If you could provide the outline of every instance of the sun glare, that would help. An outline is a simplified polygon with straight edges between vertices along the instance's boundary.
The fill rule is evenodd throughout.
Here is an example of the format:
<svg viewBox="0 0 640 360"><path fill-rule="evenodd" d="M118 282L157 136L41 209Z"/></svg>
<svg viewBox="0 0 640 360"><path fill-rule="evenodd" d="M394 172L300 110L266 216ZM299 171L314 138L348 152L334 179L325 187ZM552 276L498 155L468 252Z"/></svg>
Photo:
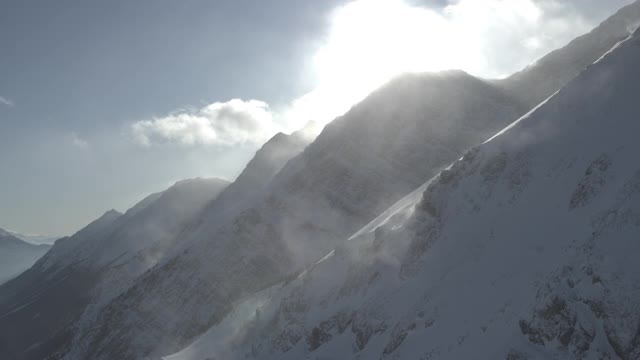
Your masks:
<svg viewBox="0 0 640 360"><path fill-rule="evenodd" d="M439 70L446 68L452 59L440 50L446 47L443 37L436 36L446 25L441 17L429 10L410 6L399 0L375 0L355 2L337 11L333 20L333 26L326 45L316 54L315 63L321 80L336 83L352 83L355 87L370 88L398 73L406 71Z"/></svg>
<svg viewBox="0 0 640 360"><path fill-rule="evenodd" d="M533 0L458 0L439 10L410 3L406 0L355 0L335 10L331 18L330 30L313 58L314 77L318 80L314 90L298 99L285 111L285 122L292 124L291 128L298 128L300 124L311 120L324 124L347 111L350 107L395 76L403 73L460 69L476 76L493 78L505 76L531 62L544 52L544 46L557 37L557 33L567 33L563 29L571 28L573 32L587 31L580 23L569 23L556 20L545 25L540 5ZM550 28L556 32L548 33L540 29ZM516 63L513 59L522 59L522 63ZM511 64L512 68L505 68L505 63Z"/></svg>
<svg viewBox="0 0 640 360"><path fill-rule="evenodd" d="M423 7L412 6L400 0L360 0L348 4L336 10L332 18L331 27L324 46L319 49L314 58L314 68L320 84L315 90L296 101L289 115L295 118L312 116L314 120L323 123L344 112L355 103L396 75L407 72L437 71L453 68L469 68L473 59L458 52L459 47L452 46L452 42L458 35L442 15Z"/></svg>

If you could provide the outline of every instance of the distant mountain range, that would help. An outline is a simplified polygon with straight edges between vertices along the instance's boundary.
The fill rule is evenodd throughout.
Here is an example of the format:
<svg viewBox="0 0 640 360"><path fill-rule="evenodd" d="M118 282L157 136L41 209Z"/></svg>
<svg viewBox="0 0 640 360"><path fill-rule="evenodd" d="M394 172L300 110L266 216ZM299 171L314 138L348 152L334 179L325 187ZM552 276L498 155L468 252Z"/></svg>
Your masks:
<svg viewBox="0 0 640 360"><path fill-rule="evenodd" d="M640 195L636 161L639 110L634 99L640 92L640 35L629 32L640 20L640 3L633 3L592 31L505 80L482 80L460 71L403 75L391 81L325 127L315 140L302 132L276 135L264 145L234 183L213 179L187 180L146 198L123 214L112 210L72 236L61 239L33 267L0 287L0 358L21 359L298 359L302 358L405 359L640 359L640 298L636 259L640 229Z"/></svg>
<svg viewBox="0 0 640 360"><path fill-rule="evenodd" d="M42 235L36 234L23 234L18 232L7 230L1 230L5 233L7 233L17 238L30 243L38 245L42 244L51 245L58 239L63 236Z"/></svg>
<svg viewBox="0 0 640 360"><path fill-rule="evenodd" d="M28 269L51 248L51 245L45 244L36 245L22 240L13 235L13 233L0 229L0 284L4 283L12 278L17 276L24 271Z"/></svg>

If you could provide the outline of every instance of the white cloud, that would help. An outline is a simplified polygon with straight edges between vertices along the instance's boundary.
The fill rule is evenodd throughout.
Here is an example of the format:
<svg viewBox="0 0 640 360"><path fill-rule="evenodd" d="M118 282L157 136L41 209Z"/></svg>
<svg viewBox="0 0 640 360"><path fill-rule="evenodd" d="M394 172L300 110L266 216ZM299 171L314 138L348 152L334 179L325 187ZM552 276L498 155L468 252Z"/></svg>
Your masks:
<svg viewBox="0 0 640 360"><path fill-rule="evenodd" d="M239 99L234 99L227 102L216 102L196 110L184 110L162 117L139 121L130 126L135 139L139 144L147 146L159 143L170 143L188 146L203 145L216 145L229 146L245 144L260 144L280 130L273 120L273 116L267 104L261 101L255 100L244 101Z"/></svg>
<svg viewBox="0 0 640 360"><path fill-rule="evenodd" d="M11 100L5 97L1 96L0 97L0 104L10 107L14 107L15 105L15 103Z"/></svg>
<svg viewBox="0 0 640 360"><path fill-rule="evenodd" d="M75 132L71 132L69 135L70 140L72 145L79 148L87 148L89 145L89 143L81 137Z"/></svg>

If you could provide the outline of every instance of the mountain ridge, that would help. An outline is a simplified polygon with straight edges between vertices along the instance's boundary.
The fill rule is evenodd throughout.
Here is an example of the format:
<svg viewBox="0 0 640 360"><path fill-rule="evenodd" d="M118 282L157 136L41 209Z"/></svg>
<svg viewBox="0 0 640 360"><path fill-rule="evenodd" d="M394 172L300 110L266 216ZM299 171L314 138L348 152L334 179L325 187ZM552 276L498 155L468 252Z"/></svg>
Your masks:
<svg viewBox="0 0 640 360"><path fill-rule="evenodd" d="M386 208L463 154L466 149L485 140L528 110L521 99L506 95L491 82L473 78L463 72L454 71L441 74L426 74L396 79L326 126L320 135L294 161L289 161L266 188L265 194L250 208L245 209L229 223L209 222L189 237L190 248L175 256L166 258L162 264L140 278L125 297L120 297L107 307L99 322L102 329L91 337L88 354L93 358L157 356L182 346L196 335L222 319L239 299L290 276L325 253L333 246L371 220ZM179 309L191 309L181 319L172 317ZM579 64L569 63L577 74L583 69ZM472 120L485 126L479 134ZM108 334L109 327L121 329L118 334ZM591 56L598 58L603 54L596 49ZM380 95L385 89L388 97L381 102ZM510 99L500 104L503 96ZM412 174L411 169L424 173ZM420 163L422 167L406 165ZM488 99L474 101L474 97Z"/></svg>
<svg viewBox="0 0 640 360"><path fill-rule="evenodd" d="M51 245L43 244L33 244L25 241L13 235L13 233L0 229L0 284L7 282L29 268L51 248Z"/></svg>
<svg viewBox="0 0 640 360"><path fill-rule="evenodd" d="M393 210L380 219L380 214L461 156L473 161L467 149L483 142L530 109L526 104L544 93L545 98L558 89L556 80L566 81L583 70L582 64L574 62L574 53L561 65L572 70L548 84L547 78L499 83L478 79L460 71L402 76L393 80L327 126L312 144L280 133L262 147L238 179L185 218L165 237L151 236L145 241L132 241L117 227L128 222L134 227L167 192L150 195L124 214L110 213L95 225L102 229L59 240L55 251L38 262L34 268L0 289L0 314L21 325L14 329L0 323L0 339L14 339L22 331L29 340L0 342L0 355L20 359L47 355L53 358L126 358L156 357L182 349L203 332L227 318L237 303L258 291L267 292L285 279L294 281L301 271L316 275L311 269L333 264L332 259L349 255L349 246L361 244L362 236L343 244L344 240L372 221L398 226L411 217L412 210L399 215ZM47 283L38 269L43 269L61 279L74 274L78 292L68 306L83 309L68 322L60 323L41 298L42 319L33 321L27 311L40 289L33 289L32 279ZM297 326L278 343L279 349L301 347L301 338L316 350L322 347L326 337L335 336L319 324L310 330ZM355 348L364 349L371 337L382 332L382 323L363 316L351 319L347 313L344 325L340 317L330 321L352 328L357 337ZM418 266L409 259L397 260L397 253L388 242L395 229L374 226L375 246L363 245L364 252L388 251L384 259L412 263L402 268L408 278ZM339 284L345 297L360 290L362 281L377 281L366 265L346 274L351 284ZM410 333L408 324L397 327L384 355L393 353ZM72 288L50 289L49 301L64 302ZM504 84L525 89L528 80L534 90L531 96L506 89ZM486 171L489 178L503 166L499 156ZM41 321L54 323L32 335L29 327ZM440 208L423 203L420 212L439 214ZM97 272L79 272L91 263L101 266ZM431 245L419 243L414 248L416 256ZM597 47L590 49L589 58L602 56ZM514 182L526 181L526 173L516 173ZM617 25L606 41L617 40ZM337 251L320 262L316 261L335 247ZM107 246L115 241L125 243L125 248ZM296 308L295 297L282 305ZM410 202L399 207L406 210L417 207ZM437 179L450 182L446 171ZM91 256L104 248L104 258Z"/></svg>
<svg viewBox="0 0 640 360"><path fill-rule="evenodd" d="M598 54L603 54L611 49L613 45L631 35L640 25L640 1L636 1L622 8L591 31L573 40L565 46L551 52L519 72L511 75L505 79L496 81L498 85L513 93L531 108L547 98L552 93L577 75L585 68L589 66L599 58Z"/></svg>
<svg viewBox="0 0 640 360"><path fill-rule="evenodd" d="M386 214L381 216L292 281L279 284L242 302L223 322L180 353L164 358L168 360L199 360L212 356L230 359L371 358L397 358L456 359L465 358L538 359L637 358L640 354L637 312L640 308L640 280L633 255L640 245L635 239L640 232L640 170L632 165L638 150L636 138L638 105L634 97L640 89L640 30L634 36L586 70L551 98L483 144L472 149Z"/></svg>

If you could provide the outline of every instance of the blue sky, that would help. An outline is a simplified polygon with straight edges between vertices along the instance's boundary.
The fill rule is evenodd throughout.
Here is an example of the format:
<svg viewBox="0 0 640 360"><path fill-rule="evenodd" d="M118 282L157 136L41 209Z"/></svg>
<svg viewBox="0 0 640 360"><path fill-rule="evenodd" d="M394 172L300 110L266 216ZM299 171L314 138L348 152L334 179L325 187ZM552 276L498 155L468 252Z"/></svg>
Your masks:
<svg viewBox="0 0 640 360"><path fill-rule="evenodd" d="M314 111L335 100L321 95L334 89L324 79L340 73L334 63L354 54L340 54L335 39L344 36L335 21L368 24L357 12L368 10L365 5L336 20L337 9L352 3L346 0L281 0L267 1L245 0L107 0L0 0L0 227L27 233L70 234L111 207L122 211L148 193L158 191L183 178L211 175L233 180L264 139L276 132L302 126ZM481 76L502 75L512 72L595 25L630 0L594 1L512 0L540 7L529 27L506 39L488 32L487 50L478 55L504 60L487 62L496 66L464 69ZM457 27L463 22L461 14L454 22L449 7L472 0L407 0L412 9L425 8ZM339 99L345 101L322 116L331 118L375 85L367 83ZM560 18L574 33L561 30L536 39L531 36ZM499 56L500 49L527 42L527 50L514 57ZM314 107L300 107L300 99L313 99ZM326 62L318 66L318 54L323 48ZM352 81L361 82L371 74L365 73ZM391 67L387 75L398 69Z"/></svg>

